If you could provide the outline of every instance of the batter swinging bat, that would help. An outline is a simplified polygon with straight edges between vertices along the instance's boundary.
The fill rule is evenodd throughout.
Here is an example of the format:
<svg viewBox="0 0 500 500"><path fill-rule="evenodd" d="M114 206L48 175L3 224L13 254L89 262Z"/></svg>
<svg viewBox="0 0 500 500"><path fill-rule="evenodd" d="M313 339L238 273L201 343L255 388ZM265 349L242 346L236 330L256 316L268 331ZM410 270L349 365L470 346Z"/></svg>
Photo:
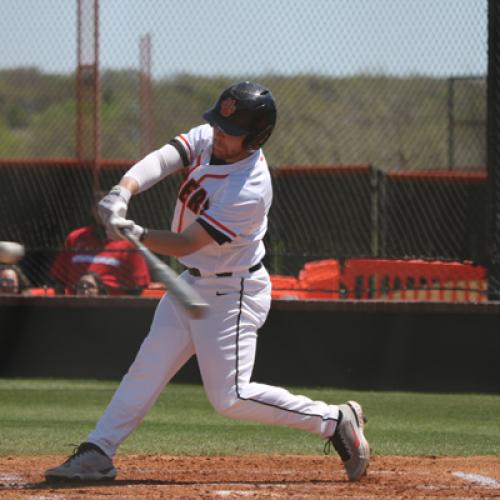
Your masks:
<svg viewBox="0 0 500 500"><path fill-rule="evenodd" d="M208 312L209 306L193 288L183 280L166 264L156 256L144 245L136 238L125 231L122 232L128 240L135 245L138 250L142 253L152 273L160 281L166 285L168 291L182 306L192 318L197 319L204 317Z"/></svg>

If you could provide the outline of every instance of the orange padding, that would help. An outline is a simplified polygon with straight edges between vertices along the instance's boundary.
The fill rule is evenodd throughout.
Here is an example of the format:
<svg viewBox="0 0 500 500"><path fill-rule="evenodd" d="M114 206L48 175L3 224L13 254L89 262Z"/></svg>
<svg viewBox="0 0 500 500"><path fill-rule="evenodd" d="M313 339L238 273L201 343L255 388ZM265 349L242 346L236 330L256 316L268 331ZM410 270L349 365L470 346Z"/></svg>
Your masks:
<svg viewBox="0 0 500 500"><path fill-rule="evenodd" d="M300 284L298 278L292 276L280 275L271 275L272 291L272 298L286 299L288 298L292 299L296 299L301 298Z"/></svg>
<svg viewBox="0 0 500 500"><path fill-rule="evenodd" d="M451 301L487 301L486 293L487 287L487 274L485 268L468 262L426 261L420 260L349 259L346 263L342 277L347 293L347 298L370 298L379 299Z"/></svg>
<svg viewBox="0 0 500 500"><path fill-rule="evenodd" d="M55 289L50 287L33 287L35 288L30 288L28 292L28 295L35 296L52 296L56 295Z"/></svg>
<svg viewBox="0 0 500 500"><path fill-rule="evenodd" d="M143 297L152 297L161 298L166 293L166 289L156 288L147 288L142 290L141 295Z"/></svg>
<svg viewBox="0 0 500 500"><path fill-rule="evenodd" d="M272 297L286 299L337 299L341 298L356 299L411 300L443 301L487 301L487 274L485 268L468 262L427 261L415 259L409 260L365 259L350 259L346 261L343 270L336 259L327 259L306 263L298 277L279 275L270 275L273 287Z"/></svg>
<svg viewBox="0 0 500 500"><path fill-rule="evenodd" d="M150 297L161 298L166 292L165 287L156 287L153 283L153 287L144 289L141 293L141 296L146 297ZM45 288L39 287L41 288L30 288L27 295L36 296L55 296L56 292L54 288Z"/></svg>
<svg viewBox="0 0 500 500"><path fill-rule="evenodd" d="M272 289L272 297L286 299L316 299L331 300L340 298L340 279L341 275L339 262L334 259L327 259L306 263L300 272L298 278L292 276L276 275L271 275Z"/></svg>
<svg viewBox="0 0 500 500"><path fill-rule="evenodd" d="M325 259L306 263L299 273L299 281L302 292L301 298L310 299L340 299L340 280L341 274L339 262L334 259Z"/></svg>
<svg viewBox="0 0 500 500"><path fill-rule="evenodd" d="M161 298L166 292L165 286L163 283L159 282L154 282L152 281L147 288L143 289L141 293L142 298L143 297L148 297Z"/></svg>

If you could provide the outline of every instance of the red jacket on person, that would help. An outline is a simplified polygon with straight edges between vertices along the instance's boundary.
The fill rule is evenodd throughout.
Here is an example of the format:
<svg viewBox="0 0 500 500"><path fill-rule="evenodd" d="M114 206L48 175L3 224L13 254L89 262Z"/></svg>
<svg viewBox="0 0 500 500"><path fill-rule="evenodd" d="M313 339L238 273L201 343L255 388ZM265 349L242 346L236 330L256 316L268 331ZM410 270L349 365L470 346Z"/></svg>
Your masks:
<svg viewBox="0 0 500 500"><path fill-rule="evenodd" d="M58 253L49 272L50 276L65 286L67 293L73 293L75 284L84 273L91 272L98 274L105 285L110 295L118 295L132 293L137 293L143 288L148 286L150 282L150 275L145 259L130 242L122 240L116 241L103 238L100 234L100 228L91 225L79 228L71 232L65 240L65 249Z"/></svg>

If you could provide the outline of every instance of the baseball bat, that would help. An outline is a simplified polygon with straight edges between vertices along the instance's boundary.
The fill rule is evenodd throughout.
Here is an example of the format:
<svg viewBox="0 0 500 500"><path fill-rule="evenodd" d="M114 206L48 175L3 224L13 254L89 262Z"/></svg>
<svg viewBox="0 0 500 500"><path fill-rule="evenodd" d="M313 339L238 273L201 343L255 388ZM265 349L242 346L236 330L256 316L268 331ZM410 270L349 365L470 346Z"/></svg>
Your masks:
<svg viewBox="0 0 500 500"><path fill-rule="evenodd" d="M209 312L209 306L198 293L198 292L182 279L180 279L178 274L160 259L136 238L130 234L125 230L123 234L141 253L144 257L153 275L160 281L166 285L168 293L172 295L181 305L186 311L191 318L198 319L203 317Z"/></svg>

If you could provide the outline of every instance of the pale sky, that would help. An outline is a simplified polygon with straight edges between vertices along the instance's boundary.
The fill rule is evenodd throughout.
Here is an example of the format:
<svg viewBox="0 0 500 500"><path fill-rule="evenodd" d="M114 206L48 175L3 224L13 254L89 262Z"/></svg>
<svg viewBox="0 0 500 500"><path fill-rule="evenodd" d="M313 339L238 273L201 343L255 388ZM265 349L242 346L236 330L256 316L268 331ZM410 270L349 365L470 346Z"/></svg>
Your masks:
<svg viewBox="0 0 500 500"><path fill-rule="evenodd" d="M100 0L101 69L138 69L140 35L151 33L153 45L153 77L170 77L180 73L233 76L269 73L288 75L308 73L338 76L366 73L405 76L417 74L439 76L485 75L487 68L487 0L181 0ZM76 0L0 0L0 69L32 65L50 73L69 73L74 71L76 62Z"/></svg>

